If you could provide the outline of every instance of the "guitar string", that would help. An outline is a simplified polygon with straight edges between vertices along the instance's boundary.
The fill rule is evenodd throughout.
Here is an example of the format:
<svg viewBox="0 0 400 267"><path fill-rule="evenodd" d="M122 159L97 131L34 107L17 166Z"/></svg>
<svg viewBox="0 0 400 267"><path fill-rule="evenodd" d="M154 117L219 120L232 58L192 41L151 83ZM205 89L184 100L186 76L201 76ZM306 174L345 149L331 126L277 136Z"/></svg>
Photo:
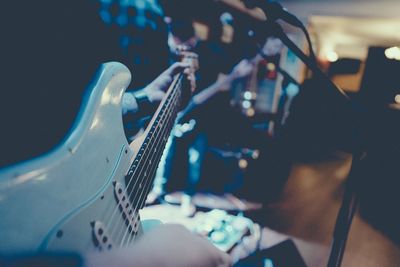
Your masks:
<svg viewBox="0 0 400 267"><path fill-rule="evenodd" d="M176 90L176 89L178 82L180 87L182 82L182 78L184 75L182 71L175 79L172 84L173 88L168 90L168 91L172 91L167 100L177 91L181 92L180 90ZM132 166L132 165L136 164L139 165L141 162L143 158L142 156L147 152L148 148L148 146L146 146L143 150L142 146L139 151L140 153L141 151L141 156L138 160L134 160L128 173L132 171ZM137 171L137 169L135 169L132 173L128 183L124 191L124 196L126 193L128 189L129 191L130 184ZM149 134L151 135L150 139L152 139L154 135L157 128L157 127L154 129L150 130L148 135L145 140L145 142L150 142L149 138ZM111 222L113 218L120 206L122 207L121 203L119 201L117 206L112 215L110 220ZM158 116L162 115L160 113L164 113L166 108L165 108L167 104L165 100L163 108L164 110L160 112ZM135 183L132 187L134 188L136 184L138 179L136 179ZM127 208L132 203L127 203L129 204L125 207ZM130 194L127 200L128 202L130 199ZM134 208L135 213L137 213L136 211L137 207ZM142 166L141 170L142 172L143 168ZM157 118L159 120L163 120L158 118ZM158 162L159 160L160 159L156 160ZM111 231L114 232L114 229ZM133 190L130 191L133 192ZM154 175L153 173L152 176ZM126 178L127 174L125 177Z"/></svg>
<svg viewBox="0 0 400 267"><path fill-rule="evenodd" d="M158 164L153 166L153 170L150 172L152 172L151 177L153 177L153 179L146 181L145 189L143 191L144 194L138 199L138 204L139 202L140 207L144 207L145 203L145 201L147 198L148 193L151 189L151 187L154 183L154 176L157 170L159 165ZM133 239L137 236L133 236L132 239L129 235L127 245L128 245L134 241ZM164 152L164 148L160 153L161 153L160 157L161 157L163 152ZM164 135L167 137L170 135L168 134ZM164 144L166 143L168 139L167 139Z"/></svg>
<svg viewBox="0 0 400 267"><path fill-rule="evenodd" d="M150 175L147 176L151 179L148 179L144 181L145 184L142 189L138 198L133 201L137 203L138 203L139 209L141 209L144 205L147 198L148 193L151 189L151 187L154 183L154 176L159 165L160 164L154 164L151 166L149 166L150 171ZM159 149L156 156L157 159L161 158L163 153L164 153L165 145L168 139L169 134L170 136L170 132L168 129L174 125L176 120L174 119L177 112L176 107L172 112L173 115L168 122L168 126L165 131L162 138L161 143L162 148ZM124 240L127 236L126 245L128 245L133 242L136 235L127 235L128 231L127 232L128 228L125 232L123 239L121 243L121 247L125 245L122 245L126 242Z"/></svg>
<svg viewBox="0 0 400 267"><path fill-rule="evenodd" d="M146 187L148 187L153 184L155 177L154 178L155 172L156 172L159 165L160 164L154 164L152 170L152 175L149 177L153 177L153 181L152 179L151 182L152 183L148 183L150 180L147 180L145 186ZM160 154L162 155L157 155L161 158L163 154L165 147L165 146L168 141L168 137L170 136L170 132L167 132L164 137L166 139L163 139L164 143L163 145L164 149L161 149ZM142 197L141 195L137 201L139 201L141 207L143 207L145 203L145 200L147 197L146 193L145 195L144 193ZM169 127L173 128L176 120L171 120L170 123ZM142 192L148 192L150 191L145 191L150 189L147 188ZM178 112L174 113L177 114L177 113Z"/></svg>
<svg viewBox="0 0 400 267"><path fill-rule="evenodd" d="M158 166L158 164L153 164L152 166L148 165L146 169L147 175L140 175L136 178L141 182L138 184L145 184L140 189L140 191L130 191L135 193L135 197L128 196L132 203L137 203L135 209L137 213L142 206L142 203L139 201L144 195L147 196L148 184L152 184L153 179L154 171ZM157 152L152 155L152 160L157 163L161 157L164 150L165 144L165 139L170 133L169 125L172 127L172 123L171 123L174 111L170 111L168 115L169 115L169 121L165 121L168 125L164 128L162 133L160 135L160 139L156 146L158 147ZM121 247L125 242L126 236L127 238L128 245L131 241L131 237L135 237L135 235L128 235L129 231L129 228L126 229L121 242ZM136 217L134 223L136 223L139 221L139 217ZM137 197L140 192L139 199Z"/></svg>
<svg viewBox="0 0 400 267"><path fill-rule="evenodd" d="M133 164L132 165L136 164L140 168L137 168L134 170L129 178L129 181L124 191L124 196L131 185L132 179L138 171L138 170L142 168L138 165L144 161L144 157L140 157L139 159L135 159ZM115 208L110 220L108 221L107 225L113 225L111 222L113 221L114 217L121 205L120 201L118 201L118 204L116 208ZM174 88L172 92L164 103L164 107L165 107L170 104L172 98L177 90ZM152 140L150 139L157 138L156 132L158 125L153 129L151 129L149 133L152 132L149 140L144 139L146 143L146 141L148 142ZM161 115L161 111L158 116L159 116L158 121L164 120L164 119L168 114L169 113L164 111L167 109L164 109ZM142 153L143 156L148 150L149 150L150 146L146 146L143 151L139 151L143 149L142 148L138 151ZM112 236L114 232L114 229L112 229L110 236ZM138 180L137 178L133 187L134 188L135 187ZM132 170L132 166L128 172L128 173ZM177 87L175 86L177 82L176 81L174 87Z"/></svg>
<svg viewBox="0 0 400 267"><path fill-rule="evenodd" d="M144 184L139 190L131 190L128 198L133 202L131 203L137 203L134 209L137 213L140 208L142 208L141 200L143 195L147 197L148 191L147 193L148 184L152 184L154 180L154 172L158 165L159 164L153 164L147 166L144 172L144 176L143 173L144 167L141 172L136 179L140 180L139 185ZM170 133L170 128L172 128L174 121L174 116L176 113L176 104L173 109L169 109L167 114L168 118L164 121L167 125L160 134L159 142L155 145L157 149L156 153L153 153L151 160L157 163L161 157L164 150L165 144ZM179 91L174 97L172 101L176 103L180 100L180 96ZM126 237L129 232L129 228L127 228L124 235L122 239L121 245L123 244ZM131 194L135 191L135 196L131 198ZM130 238L128 234L128 243L130 242ZM139 218L135 221L139 221Z"/></svg>
<svg viewBox="0 0 400 267"><path fill-rule="evenodd" d="M145 205L145 200L147 199L148 193L151 189L154 184L155 175L158 168L159 164L155 164L151 167L150 174L150 179L148 179L145 183L144 189L142 190L141 194L137 200L136 200L140 208L143 208ZM170 136L170 131L165 131L161 146L162 144L162 149L159 150L159 155L156 156L159 158L161 158L164 152L166 142L168 141L168 137ZM175 123L175 116L169 121L169 125L168 129L172 128ZM174 115L176 115L177 111L175 109L174 111ZM128 240L128 245L130 242L130 240Z"/></svg>
<svg viewBox="0 0 400 267"><path fill-rule="evenodd" d="M137 156L140 154L142 156L138 159L135 159L132 165L134 169L133 172L131 167L129 172L132 171L132 174L130 175L128 183L126 187L122 196L126 196L126 194L131 186L132 180L136 180L132 188L135 188L140 179L133 179L137 173L142 172L143 168L141 163L146 161L148 158L144 157L151 154L147 153L149 150L154 149L154 145L152 147L151 145L143 147L144 143L149 142L155 144L158 142L152 139L157 139L158 135L157 130L160 127L159 124L151 126L154 128L149 131L149 135L151 131L151 136L148 135L145 140L141 147ZM168 97L164 104L164 105L156 119L159 122L164 120L168 113L164 107L165 107L171 103L171 98L174 92L172 92ZM117 212L120 207L123 208L120 201L118 201L116 209L115 208L112 218L108 224L109 225L114 225L110 235L113 236L116 229L117 224L114 223L112 219ZM127 201L130 201L129 196ZM117 221L120 219L117 217Z"/></svg>
<svg viewBox="0 0 400 267"><path fill-rule="evenodd" d="M137 215L138 212L138 206L140 209L140 203L137 203L136 199L138 194L144 190L142 185L144 180L150 176L146 173L149 172L149 167L151 166L146 166L146 168L142 168L139 174L135 177L137 180L138 185L140 190L137 189L137 187L133 188L129 188L128 190L131 189L128 199L133 203L136 203L136 207L135 205L134 209ZM160 144L162 144L162 139L165 134L164 132L169 130L167 128L163 128L163 132L159 133L157 142L154 142L154 145L152 149L153 151L155 146L159 150L155 153L151 154L151 159L149 160L157 161L157 160L158 155L162 152L160 148ZM135 192L135 196L133 197L131 196L133 192ZM145 160L147 161L150 159L148 158ZM165 120L165 124L167 125L167 123ZM126 236L124 235L123 239ZM129 230L129 228L126 229ZM166 114L169 115L171 114ZM123 232L123 227L122 230Z"/></svg>
<svg viewBox="0 0 400 267"><path fill-rule="evenodd" d="M174 124L175 124L178 107L176 104L178 104L181 100L181 96L180 92L178 92L175 97L174 102L175 102L172 109L170 111L168 115L169 115L168 122L167 120L168 125L164 128L164 132L162 134L161 143L157 144L160 145L164 148L162 149L158 149L156 157L160 157L161 158L164 151L165 144L168 140L168 137L170 134ZM151 172L155 172L158 167L159 163L157 160L157 164L154 164L150 166ZM154 179L153 175L148 176L152 178L145 181L146 182L145 186L149 185L148 184L147 182L152 180L153 179ZM139 199L134 201L136 202L141 199L142 199L142 196L139 196ZM146 190L142 190L141 193L146 192ZM147 197L147 195L143 194L143 197ZM143 203L140 204L143 205Z"/></svg>
<svg viewBox="0 0 400 267"><path fill-rule="evenodd" d="M124 191L124 195L125 195L127 191L131 181L133 180L132 178L135 174L137 172L138 168L133 171L132 170L132 166L135 164L139 165L142 161L144 157L140 157L139 160L135 159L130 168L128 172L128 174L132 171L130 178L129 176L129 181L127 186ZM110 219L108 220L107 225L113 225L112 227L114 228L114 224L113 221L115 214L117 214L120 207L122 208L120 201L118 199L117 207L114 209ZM153 137L157 137L155 135L155 130L157 129L156 125L153 125L154 129L149 130L149 135L151 131L151 138L149 139L153 139ZM172 92L168 97L164 103L166 105L169 101L170 97L174 91L172 91ZM141 152L145 153L147 149L148 151L149 146L145 147L144 151ZM162 115L160 116L162 117L166 113L161 113L160 111L158 116ZM112 236L114 229L112 229L111 233L110 231L110 236ZM159 120L163 118L156 118L157 121L157 119ZM140 152L141 148L139 151Z"/></svg>
<svg viewBox="0 0 400 267"><path fill-rule="evenodd" d="M125 242L124 240L126 236L127 236L126 245L124 246L127 246L134 242L137 236L136 234L132 236L132 235L125 235L128 233L126 232L123 239L121 243L121 247L123 247ZM147 197L149 191L147 190L151 189L151 185L153 185L154 181L154 179L149 179L144 183L146 183L145 188L143 191L143 196ZM138 200L138 203L139 207L143 207L143 203L142 200L147 198L142 198L142 196L140 196ZM157 165L153 166L153 170L151 170L151 177L153 177L158 167L158 163ZM159 153L162 154L162 152ZM167 136L169 135L164 135Z"/></svg>
<svg viewBox="0 0 400 267"><path fill-rule="evenodd" d="M145 181L145 185L140 196L139 196L137 204L138 206L138 213L142 206L142 202L140 200L142 199L142 195L145 196L149 195L147 190L150 189L149 185L153 184L154 180L152 179L147 179L147 181ZM129 229L126 229L120 244L121 248L122 246L123 248L124 244L128 245L134 241L133 239L137 237L137 233L134 232L133 235L129 235ZM158 166L158 164L152 167L153 170L150 170L151 176L149 177L152 177L153 176L155 172L154 171ZM158 156L161 156L163 151L161 148ZM140 217L137 217L135 223L140 221ZM167 136L169 135L165 135L163 136Z"/></svg>
<svg viewBox="0 0 400 267"><path fill-rule="evenodd" d="M123 202L125 198L128 203L129 199L126 199L126 193L128 192L128 188L131 186L132 180L136 180L132 187L134 188L139 180L137 179L133 179L136 173L140 171L140 164L146 160L142 155L150 149L150 146L143 146L144 143L149 142L153 142L157 137L155 134L157 130L157 127L153 127L149 132L149 134L144 141L135 158L129 170L127 175L129 180L127 185L121 194ZM121 201L116 196L117 202L117 206L113 209L113 213L110 219L108 220L107 225L110 225L112 228L109 236L114 236L115 228L120 220L120 216L113 217L117 214L122 215L117 211L123 208ZM160 112L161 117L162 119L165 114L166 113ZM113 221L116 217L117 222ZM157 121L160 117L156 118ZM124 184L126 181L121 182ZM138 155L140 157L137 159Z"/></svg>

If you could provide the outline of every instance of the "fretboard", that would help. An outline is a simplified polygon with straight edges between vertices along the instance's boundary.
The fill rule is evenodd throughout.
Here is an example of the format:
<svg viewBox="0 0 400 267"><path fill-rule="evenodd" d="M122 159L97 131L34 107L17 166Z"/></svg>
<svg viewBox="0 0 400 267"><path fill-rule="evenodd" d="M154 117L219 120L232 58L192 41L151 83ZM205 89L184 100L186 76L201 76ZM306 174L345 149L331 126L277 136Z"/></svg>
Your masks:
<svg viewBox="0 0 400 267"><path fill-rule="evenodd" d="M160 104L145 132L146 136L136 156L126 177L126 181L130 198L132 204L139 209L143 208L147 196L152 187L157 169L167 141L175 122L176 116L179 110L181 104L182 86L183 74L178 74L169 88L166 93L166 95Z"/></svg>

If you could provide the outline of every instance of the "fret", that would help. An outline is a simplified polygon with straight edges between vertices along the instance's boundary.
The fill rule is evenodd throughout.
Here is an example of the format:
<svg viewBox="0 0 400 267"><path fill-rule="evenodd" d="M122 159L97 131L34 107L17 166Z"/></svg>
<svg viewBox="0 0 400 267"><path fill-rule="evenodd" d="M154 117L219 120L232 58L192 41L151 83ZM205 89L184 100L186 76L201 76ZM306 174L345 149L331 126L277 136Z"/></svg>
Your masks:
<svg viewBox="0 0 400 267"><path fill-rule="evenodd" d="M145 201L147 197L147 193L151 190L151 186L153 185L154 180L158 165L154 165L150 167L151 169L151 174L149 175L150 179L150 180L146 182L145 193L139 200L138 202L139 204L139 208L143 208L145 204ZM168 138L164 138L159 145L161 147L162 145L162 149L159 149L159 152L157 156L157 159L161 158L163 152L163 148L164 148ZM169 131L165 131L167 132L164 132L164 136L167 137L170 135ZM172 127L174 123L174 120L170 120L169 122L171 126ZM175 109L173 113L174 114L176 115L177 111ZM173 117L175 116L170 116Z"/></svg>
<svg viewBox="0 0 400 267"><path fill-rule="evenodd" d="M165 128L156 145L154 151L158 152L156 154L152 156L153 162L156 161L158 162L162 155L165 145L167 138L163 138L163 137L167 137L169 134L169 128L172 128L174 121L169 119L168 126L170 126ZM145 192L146 192L151 188L149 188L152 183L154 179L155 171L158 166L159 165L153 165L153 166L149 164L145 167L148 169L150 165L150 170L151 168L149 179L151 181L146 181L147 187ZM147 194L147 193L143 195L144 199ZM139 179L144 179L144 177L139 177ZM171 118L174 115L170 115ZM173 112L171 114L175 113L177 112Z"/></svg>
<svg viewBox="0 0 400 267"><path fill-rule="evenodd" d="M154 181L155 175L158 165L159 164L151 166L150 167L150 171L149 180L145 182L146 184L144 191L146 193L142 195L141 196L138 201L139 205L139 209L143 208L145 204L145 201L147 197L147 193L150 191ZM167 139L168 138L164 139L162 138L156 146L160 147L156 156L157 160L161 158ZM170 131L165 131L162 136L168 137L170 133L168 132ZM169 123L171 127L173 126L174 122L174 120L170 120ZM171 114L176 114L176 111Z"/></svg>
<svg viewBox="0 0 400 267"><path fill-rule="evenodd" d="M143 184L146 190L139 195L143 195L143 198L147 197L149 188L148 184L152 184L158 164L153 164L154 162L158 162L161 157L167 140L174 123L181 97L181 88L183 75L182 74L177 77L177 81L167 97L162 107L156 115L156 118L150 127L150 130L143 143L130 170L134 174L129 177L126 177L126 183L131 196L135 197L136 193L131 194L138 190L143 191ZM140 206L141 208L145 201L139 200ZM136 202L132 198L131 201ZM134 182L129 182L133 179Z"/></svg>
<svg viewBox="0 0 400 267"><path fill-rule="evenodd" d="M144 205L148 194L152 187L159 162L162 156L171 131L175 123L177 114L181 104L183 79L185 75L180 72L175 78L167 92L166 91L166 96L157 110L148 127L147 134L138 152L134 162L130 168L132 175L126 177L127 190L131 202L135 204L136 208L141 209ZM192 64L193 70L197 68L197 63ZM197 57L193 57L193 59L197 59Z"/></svg>

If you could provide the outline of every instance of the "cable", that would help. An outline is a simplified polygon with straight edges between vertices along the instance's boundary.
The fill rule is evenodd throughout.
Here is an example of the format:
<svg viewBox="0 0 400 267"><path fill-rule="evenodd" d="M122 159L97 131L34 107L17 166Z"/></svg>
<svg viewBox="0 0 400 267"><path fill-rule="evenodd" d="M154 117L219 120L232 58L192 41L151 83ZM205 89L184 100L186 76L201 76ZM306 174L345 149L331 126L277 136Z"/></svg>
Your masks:
<svg viewBox="0 0 400 267"><path fill-rule="evenodd" d="M314 53L311 38L304 24L297 17L290 13L279 3L274 1L260 0L241 0L248 8L253 8L257 7L261 8L267 17L267 21L271 22L275 22L278 20L282 20L291 25L300 29L304 34L308 44L309 52L311 60L316 61L316 57Z"/></svg>

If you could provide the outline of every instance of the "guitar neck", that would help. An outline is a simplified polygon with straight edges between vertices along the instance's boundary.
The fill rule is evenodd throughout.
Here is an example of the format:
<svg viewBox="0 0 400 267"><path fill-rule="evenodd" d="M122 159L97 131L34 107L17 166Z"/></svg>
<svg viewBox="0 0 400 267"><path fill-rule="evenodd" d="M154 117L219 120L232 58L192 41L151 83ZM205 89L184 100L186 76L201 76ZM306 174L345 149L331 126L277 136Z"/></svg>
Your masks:
<svg viewBox="0 0 400 267"><path fill-rule="evenodd" d="M152 187L157 168L169 136L175 122L176 117L181 105L183 74L181 73L176 75L171 85L167 91L165 96L156 111L145 131L145 138L134 160L126 177L126 183L128 186L128 190L130 193L132 203L137 203L139 209L143 207L147 196Z"/></svg>

